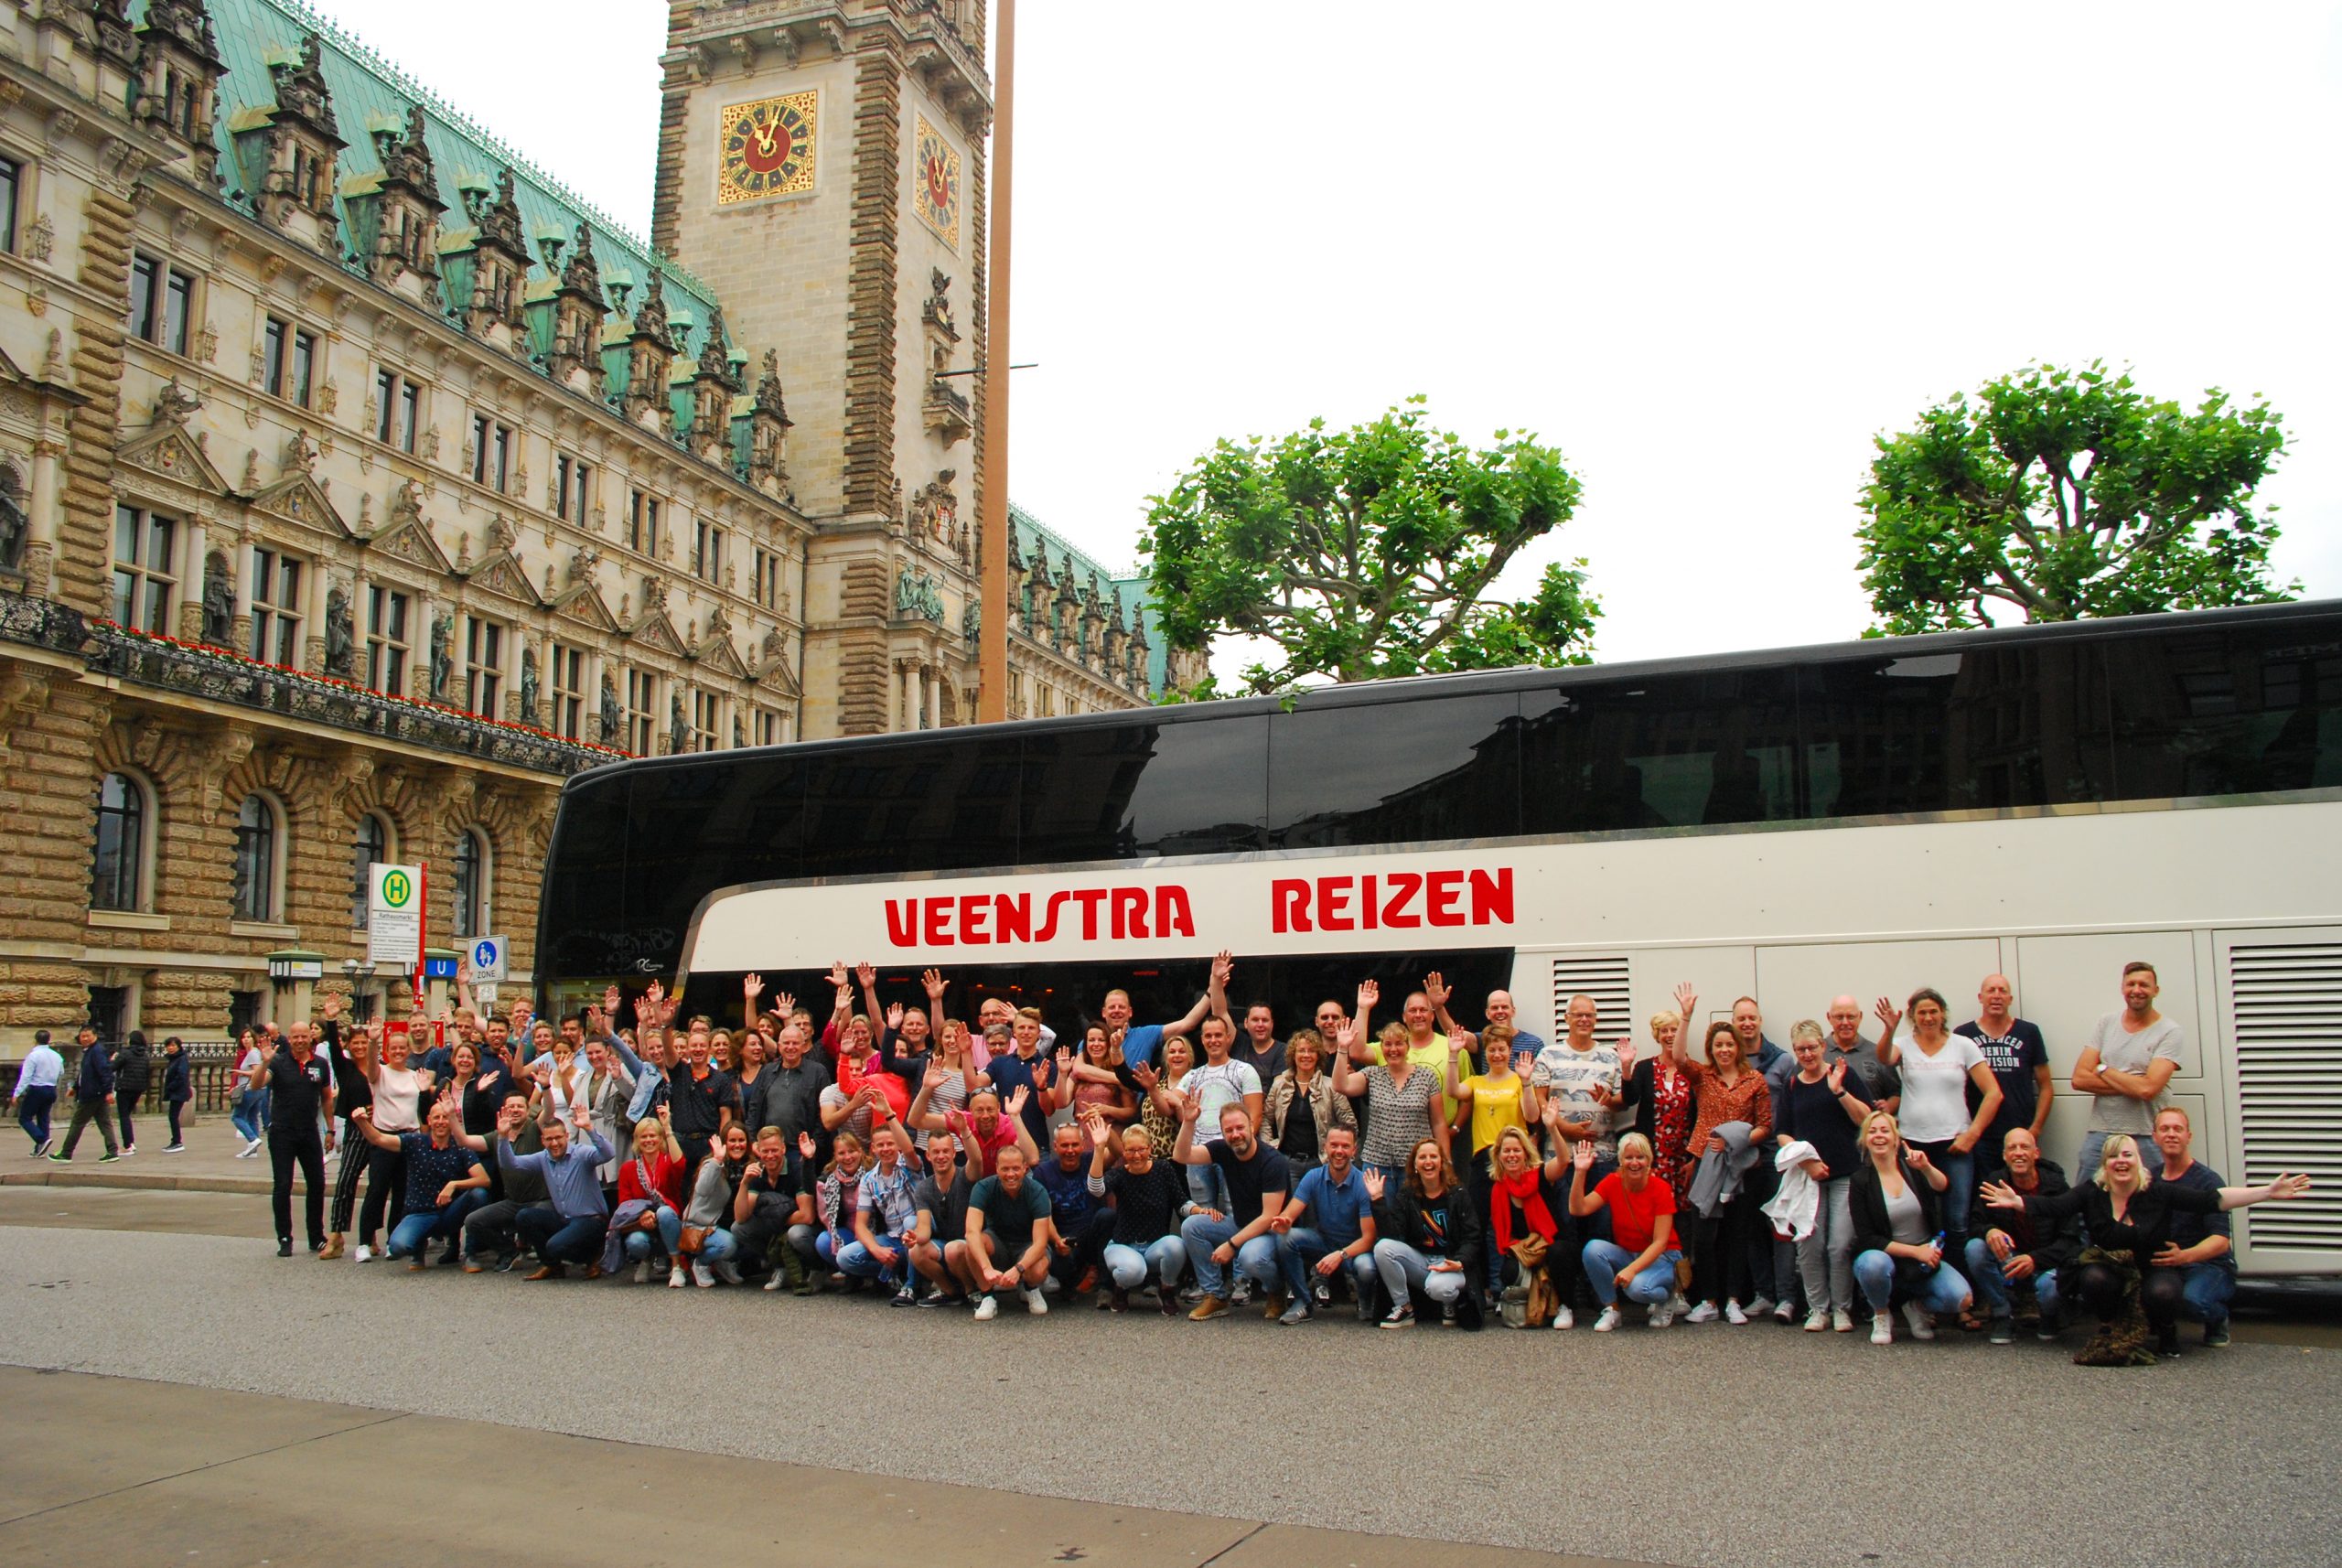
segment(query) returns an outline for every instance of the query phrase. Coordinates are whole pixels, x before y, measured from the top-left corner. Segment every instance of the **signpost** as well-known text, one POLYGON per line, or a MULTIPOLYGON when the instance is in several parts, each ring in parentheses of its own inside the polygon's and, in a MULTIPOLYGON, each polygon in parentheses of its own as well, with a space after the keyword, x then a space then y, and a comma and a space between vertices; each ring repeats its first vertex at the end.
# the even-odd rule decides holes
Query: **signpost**
POLYGON ((507 979, 507 940, 498 934, 473 939, 469 954, 472 978, 476 983, 499 983, 507 979))
POLYGON ((421 971, 424 956, 424 867, 418 865, 376 864, 370 868, 368 954, 370 961, 410 972, 414 978, 414 990, 421 995, 421 971))

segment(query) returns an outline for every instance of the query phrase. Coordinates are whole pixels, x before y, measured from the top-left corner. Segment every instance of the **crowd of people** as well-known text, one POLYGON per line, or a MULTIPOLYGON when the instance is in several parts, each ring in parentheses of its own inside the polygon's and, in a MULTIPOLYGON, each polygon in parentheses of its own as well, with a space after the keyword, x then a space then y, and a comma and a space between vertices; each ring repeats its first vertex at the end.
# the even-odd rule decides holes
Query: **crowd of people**
MULTIPOLYGON (((37 1030, 13 1087, 11 1107, 21 1128, 32 1141, 32 1156, 70 1164, 86 1129, 97 1126, 104 1150, 98 1163, 109 1163, 137 1155, 135 1118, 154 1084, 157 1063, 145 1032, 131 1029, 118 1048, 102 1042, 94 1029, 84 1026, 77 1033, 77 1056, 71 1082, 65 1081, 65 1061, 48 1029, 37 1030), (72 1106, 69 1128, 60 1144, 52 1133, 52 1117, 61 1093, 72 1106)), ((162 1097, 170 1133, 165 1155, 185 1153, 182 1120, 193 1095, 192 1067, 180 1036, 167 1036, 160 1062, 162 1097)))
POLYGON ((2235 1187, 2194 1157, 2188 1115, 2163 1099, 2185 1045, 2147 963, 2125 967, 2122 1007, 2099 1021, 2068 1083, 2090 1107, 2073 1176, 2041 1146, 2057 1088, 2040 1029, 2017 1015, 2006 977, 1986 976, 1967 1024, 1932 987, 1864 1007, 1844 995, 1774 1043, 1754 997, 1709 1020, 1689 984, 1649 1025, 1649 1044, 1598 1038, 1595 1001, 1572 997, 1552 1043, 1520 1028, 1508 993, 1488 993, 1471 1029, 1436 972, 1380 1023, 1381 991, 1370 979, 1283 1038, 1267 1004, 1231 1009, 1232 958, 1218 957, 1206 992, 1181 1018, 1141 1025, 1120 990, 1060 1036, 1037 1010, 987 996, 971 1019, 955 1016, 942 973, 923 975, 924 1001, 882 1003, 874 967, 833 968, 827 1016, 747 976, 737 1021, 685 1015, 656 983, 626 1009, 618 990, 558 1022, 460 1008, 384 1030, 352 1026, 328 996, 319 1016, 243 1040, 246 1090, 267 1095, 279 1255, 293 1256, 292 1173, 306 1175, 307 1246, 316 1255, 704 1288, 866 1292, 896 1306, 1039 1315, 1077 1301, 1210 1321, 1249 1305, 1288 1326, 1341 1308, 1389 1330, 1421 1323, 1560 1329, 1773 1321, 1813 1332, 1932 1339, 1950 1323, 2001 1344, 2081 1328, 2080 1363, 2128 1366, 2178 1353, 2183 1321, 2222 1346, 2236 1279, 2227 1210, 2305 1193, 2305 1176, 2235 1187))

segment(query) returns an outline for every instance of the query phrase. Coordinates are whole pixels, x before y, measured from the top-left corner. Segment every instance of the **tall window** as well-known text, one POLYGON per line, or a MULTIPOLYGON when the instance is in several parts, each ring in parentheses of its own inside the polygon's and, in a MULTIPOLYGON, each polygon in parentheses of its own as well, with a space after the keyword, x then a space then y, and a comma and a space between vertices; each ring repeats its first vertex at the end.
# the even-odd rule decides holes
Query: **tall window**
POLYGON ((593 467, 582 459, 560 454, 556 458, 556 514, 563 520, 583 527, 588 520, 593 467))
POLYGON ((240 808, 236 830, 232 897, 235 918, 258 922, 274 920, 276 913, 277 815, 265 797, 247 796, 240 808))
POLYGON ((102 781, 97 811, 91 899, 92 908, 132 911, 142 908, 144 894, 144 859, 147 824, 146 796, 139 782, 126 774, 110 772, 102 781))
POLYGON ((466 692, 467 711, 484 717, 498 718, 503 675, 504 629, 500 624, 472 615, 467 618, 466 651, 466 692))
POLYGON ((371 690, 390 696, 403 696, 410 649, 409 635, 410 595, 378 585, 369 585, 367 642, 368 662, 367 684, 371 690))
POLYGON ((252 657, 258 660, 297 669, 300 665, 301 608, 304 564, 268 548, 255 548, 253 553, 252 657))
POLYGON ((769 609, 778 609, 780 604, 781 556, 758 545, 754 552, 754 577, 751 593, 757 603, 769 609))
POLYGON ((755 743, 759 746, 774 746, 785 743, 786 734, 781 714, 773 709, 759 709, 755 714, 755 743))
POLYGON ((309 405, 317 344, 313 334, 276 317, 268 317, 264 328, 264 389, 269 394, 305 406, 309 405))
POLYGON ((659 549, 661 505, 659 499, 638 489, 630 491, 628 527, 628 543, 629 548, 646 555, 657 555, 659 549))
POLYGON ((696 524, 693 565, 693 573, 704 581, 713 584, 720 580, 725 539, 723 530, 707 520, 700 519, 696 524))
POLYGON ((706 691, 694 691, 690 710, 692 728, 691 749, 703 752, 717 749, 722 743, 723 699, 719 693, 706 691))
POLYGON ((370 811, 360 817, 353 842, 351 903, 351 928, 365 930, 369 923, 372 868, 392 859, 392 844, 389 828, 381 817, 370 811))
POLYGON ((455 847, 453 890, 453 936, 460 940, 489 933, 487 879, 489 868, 487 847, 478 830, 467 829, 460 832, 455 847))
POLYGON ((412 455, 416 449, 419 415, 420 387, 388 368, 378 370, 376 381, 376 439, 412 455))
POLYGON ((22 166, 15 160, 0 156, 0 248, 13 252, 16 246, 18 212, 22 182, 22 166))
POLYGON ((472 479, 500 493, 507 490, 510 485, 513 433, 510 427, 495 421, 486 414, 474 414, 472 424, 474 448, 472 479))
POLYGON ((177 529, 176 521, 127 506, 118 506, 114 559, 113 618, 120 625, 158 635, 171 635, 170 610, 176 580, 175 550, 177 529))
POLYGON ((550 645, 550 689, 552 695, 549 727, 556 734, 571 739, 584 739, 586 651, 581 647, 555 642, 550 645))
POLYGON ((624 749, 637 756, 646 757, 652 754, 658 716, 659 678, 654 672, 641 670, 628 671, 626 680, 624 723, 624 749))
POLYGON ((190 275, 145 252, 134 252, 128 326, 134 335, 180 356, 187 353, 194 283, 190 275))

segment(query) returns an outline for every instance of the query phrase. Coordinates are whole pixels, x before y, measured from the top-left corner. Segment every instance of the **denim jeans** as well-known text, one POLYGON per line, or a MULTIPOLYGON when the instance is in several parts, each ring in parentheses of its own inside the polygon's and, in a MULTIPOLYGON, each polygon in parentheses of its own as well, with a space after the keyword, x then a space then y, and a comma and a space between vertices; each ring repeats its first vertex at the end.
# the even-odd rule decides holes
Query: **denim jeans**
MULTIPOLYGON (((1240 1228, 1231 1219, 1212 1219, 1196 1214, 1182 1221, 1180 1235, 1186 1255, 1193 1266, 1198 1284, 1207 1295, 1224 1298, 1233 1294, 1224 1268, 1210 1256, 1219 1246, 1230 1240, 1240 1228)), ((1272 1292, 1282 1288, 1276 1237, 1266 1232, 1243 1242, 1234 1260, 1235 1271, 1272 1292)))
POLYGON ((37 1147, 49 1138, 50 1113, 56 1099, 57 1090, 53 1085, 22 1090, 17 1098, 17 1119, 20 1126, 37 1147))
POLYGON ((1854 1240, 1850 1209, 1851 1176, 1833 1176, 1819 1184, 1814 1230, 1795 1244, 1808 1312, 1852 1310, 1853 1300, 1852 1264, 1854 1240))
MULTIPOLYGON (((1585 1243, 1581 1253, 1585 1273, 1602 1306, 1608 1307, 1617 1305, 1618 1272, 1639 1255, 1615 1242, 1595 1239, 1585 1243)), ((1672 1247, 1634 1275, 1624 1292, 1629 1301, 1651 1306, 1663 1306, 1674 1292, 1675 1265, 1682 1254, 1672 1247)))
MULTIPOLYGON (((2013 1297, 2017 1286, 2005 1279, 1999 1261, 1993 1258, 1984 1237, 1971 1238, 1965 1253, 1967 1273, 1992 1318, 2010 1317, 2013 1313, 2013 1297)), ((2044 1316, 2056 1313, 2058 1298, 2056 1270, 2037 1273, 2030 1280, 2044 1316)))
POLYGON ((652 1233, 629 1229, 624 1239, 624 1253, 628 1260, 639 1262, 648 1262, 654 1256, 671 1260, 675 1257, 680 1243, 681 1218, 676 1211, 662 1205, 656 1209, 655 1241, 652 1233))
POLYGON ((733 1259, 738 1251, 738 1243, 732 1231, 725 1229, 711 1229, 704 1239, 698 1261, 710 1265, 733 1259))
POLYGON ((1947 1187, 1939 1197, 1940 1221, 1945 1238, 1944 1252, 1947 1262, 1963 1259, 1970 1236, 1969 1220, 1976 1188, 1977 1175, 1974 1154, 1954 1151, 1950 1142, 1915 1144, 1948 1178, 1947 1187))
POLYGON ((1377 1241, 1371 1252, 1383 1287, 1394 1305, 1410 1303, 1412 1290, 1420 1287, 1434 1301, 1444 1305, 1458 1300, 1468 1283, 1463 1271, 1451 1269, 1434 1273, 1430 1268, 1431 1259, 1411 1245, 1386 1238, 1377 1241))
MULTIPOLYGON (((1885 1312, 1891 1304, 1895 1280, 1895 1259, 1885 1252, 1875 1249, 1861 1252, 1853 1262, 1855 1279, 1874 1312, 1885 1312)), ((1935 1270, 1911 1299, 1928 1311, 1939 1313, 1958 1311, 1971 1296, 1968 1281, 1950 1263, 1948 1251, 1945 1262, 1935 1270)))
POLYGON ((487 1200, 480 1189, 468 1189, 458 1194, 444 1209, 409 1210, 390 1231, 388 1255, 421 1258, 429 1240, 435 1239, 454 1241, 460 1237, 464 1220, 487 1200))
POLYGON ((1199 1207, 1214 1208, 1226 1215, 1232 1206, 1223 1175, 1216 1164, 1186 1166, 1186 1176, 1191 1200, 1199 1207))
POLYGON ((2184 1293, 2179 1308, 2179 1316, 2204 1324, 2208 1329, 2226 1325, 2229 1317, 2229 1305, 2236 1291, 2236 1276, 2230 1270, 2217 1263, 2186 1264, 2184 1293))
POLYGON ((607 1215, 593 1215, 564 1219, 550 1207, 532 1207, 521 1210, 515 1218, 515 1227, 524 1244, 532 1246, 546 1263, 598 1264, 608 1226, 607 1215))
POLYGON ((1107 1242, 1102 1254, 1103 1263, 1115 1287, 1126 1291, 1143 1286, 1151 1275, 1165 1290, 1174 1288, 1184 1272, 1187 1260, 1183 1238, 1176 1234, 1162 1237, 1142 1248, 1115 1242, 1107 1242))
POLYGON ((881 1234, 878 1239, 893 1249, 895 1255, 893 1262, 885 1262, 858 1240, 849 1240, 836 1251, 836 1263, 839 1271, 851 1277, 882 1279, 898 1284, 908 1278, 909 1241, 903 1237, 881 1234))
MULTIPOLYGON (((1311 1280, 1317 1278, 1314 1266, 1329 1252, 1340 1250, 1313 1228, 1296 1227, 1284 1237, 1279 1250, 1288 1294, 1295 1299, 1309 1299, 1311 1280)), ((1348 1260, 1347 1265, 1356 1296, 1363 1310, 1371 1300, 1378 1277, 1372 1251, 1370 1248, 1348 1260)))

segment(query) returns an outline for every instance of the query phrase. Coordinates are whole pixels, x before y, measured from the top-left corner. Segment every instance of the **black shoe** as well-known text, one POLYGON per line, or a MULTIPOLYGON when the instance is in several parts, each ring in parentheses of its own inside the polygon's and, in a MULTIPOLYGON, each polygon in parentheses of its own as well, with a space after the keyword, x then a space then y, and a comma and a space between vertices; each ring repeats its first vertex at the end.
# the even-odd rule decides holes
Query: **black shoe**
POLYGON ((895 1293, 889 1304, 894 1307, 912 1307, 916 1303, 916 1293, 910 1285, 905 1284, 895 1293))
POLYGON ((932 1288, 917 1298, 917 1306, 924 1308, 940 1308, 953 1304, 953 1297, 940 1288, 932 1288))
POLYGON ((277 1254, 280 1258, 288 1258, 293 1255, 292 1243, 290 1238, 280 1238, 277 1254))

